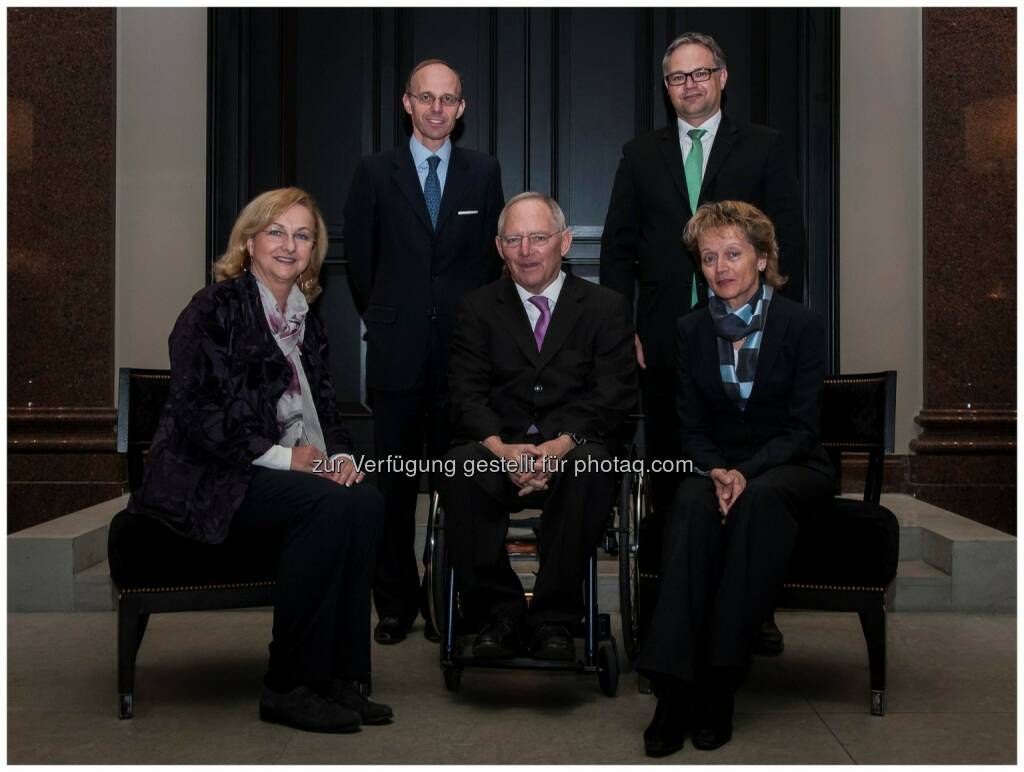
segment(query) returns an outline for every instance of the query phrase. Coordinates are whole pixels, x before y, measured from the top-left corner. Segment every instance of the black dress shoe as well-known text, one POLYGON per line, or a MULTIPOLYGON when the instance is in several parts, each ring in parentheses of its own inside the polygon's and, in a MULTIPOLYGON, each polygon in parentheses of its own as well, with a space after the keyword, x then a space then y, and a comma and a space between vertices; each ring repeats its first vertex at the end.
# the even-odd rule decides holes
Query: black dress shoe
POLYGON ((485 658, 511 658, 516 655, 519 644, 518 628, 517 619, 506 616, 490 621, 476 637, 472 646, 472 653, 474 657, 485 658))
POLYGON ((663 757, 679 751, 684 745, 684 741, 688 708, 686 696, 681 685, 661 683, 658 689, 659 695, 654 717, 644 732, 644 745, 646 755, 652 757, 663 757))
POLYGON ((429 617, 424 617, 425 621, 423 634, 425 639, 438 644, 442 638, 429 617))
POLYGON ((731 740, 732 732, 732 726, 730 721, 728 724, 718 727, 707 727, 695 730, 692 736, 692 743, 696 749, 708 751, 717 749, 731 740))
POLYGON ((755 646, 755 653, 764 656, 776 656, 782 653, 784 649, 784 639, 783 635, 775 623, 773 614, 769 618, 764 621, 758 634, 755 646))
POLYGON ((331 685, 330 699, 336 703, 342 705, 358 714, 363 724, 368 725, 374 725, 388 723, 393 717, 393 712, 390 706, 374 702, 365 697, 361 686, 357 681, 334 679, 331 685))
POLYGON ((358 731, 361 721, 359 713, 349 707, 337 703, 318 694, 307 686, 300 686, 282 695, 264 686, 260 699, 259 716, 263 721, 281 724, 308 731, 330 733, 348 733, 358 731))
POLYGON ((745 668, 713 668, 709 686, 711 691, 706 695, 704 715, 695 718, 692 739, 694 747, 703 750, 715 750, 730 741, 732 734, 732 722, 734 710, 734 693, 745 676, 745 668))
POLYGON ((406 638, 408 631, 408 626, 403 624, 398 617, 390 616, 381 617, 375 628, 373 636, 376 643, 387 645, 396 644, 402 641, 406 638))
POLYGON ((548 660, 573 660, 575 656, 573 640, 566 628, 560 625, 550 624, 545 624, 538 627, 534 634, 531 646, 531 653, 534 658, 548 660))

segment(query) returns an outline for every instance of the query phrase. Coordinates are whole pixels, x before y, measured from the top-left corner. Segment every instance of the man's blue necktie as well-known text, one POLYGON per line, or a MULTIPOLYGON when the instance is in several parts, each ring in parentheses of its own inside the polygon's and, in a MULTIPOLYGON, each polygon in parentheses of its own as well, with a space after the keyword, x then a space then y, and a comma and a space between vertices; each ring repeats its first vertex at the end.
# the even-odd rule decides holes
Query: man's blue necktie
POLYGON ((441 160, 439 156, 433 155, 427 159, 429 168, 424 187, 424 194, 428 211, 433 228, 436 231, 441 200, 441 189, 438 175, 437 174, 437 168, 441 160))

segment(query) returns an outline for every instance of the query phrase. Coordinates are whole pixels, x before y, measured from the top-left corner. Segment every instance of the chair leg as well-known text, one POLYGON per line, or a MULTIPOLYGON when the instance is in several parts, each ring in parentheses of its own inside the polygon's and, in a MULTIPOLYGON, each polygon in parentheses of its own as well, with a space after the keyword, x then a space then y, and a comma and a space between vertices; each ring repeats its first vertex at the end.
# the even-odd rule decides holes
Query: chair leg
POLYGON ((150 613, 138 613, 138 621, 136 643, 136 652, 141 645, 148 623, 150 617, 150 613))
POLYGON ((121 596, 118 605, 118 671, 119 719, 131 719, 133 715, 133 700, 134 676, 137 653, 148 619, 148 614, 140 612, 136 602, 121 596))
POLYGON ((858 612, 868 651, 871 694, 871 714, 880 716, 885 714, 886 702, 885 690, 886 686, 886 630, 885 607, 880 603, 875 607, 858 612))

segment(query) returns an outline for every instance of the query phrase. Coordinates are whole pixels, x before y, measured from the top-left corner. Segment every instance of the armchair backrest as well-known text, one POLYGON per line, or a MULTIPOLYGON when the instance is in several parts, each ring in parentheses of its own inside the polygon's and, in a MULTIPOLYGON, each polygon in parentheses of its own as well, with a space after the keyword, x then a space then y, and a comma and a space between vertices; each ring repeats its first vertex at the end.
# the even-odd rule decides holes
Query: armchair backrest
POLYGON ((826 377, 822 396, 821 441, 830 456, 837 473, 841 473, 841 457, 844 452, 867 453, 868 463, 864 489, 864 500, 878 504, 882 488, 884 453, 894 451, 895 400, 897 371, 885 371, 876 373, 830 375, 826 377))
POLYGON ((170 370, 121 368, 119 372, 117 433, 117 451, 127 455, 129 491, 135 491, 141 485, 144 461, 155 432, 169 392, 170 370))

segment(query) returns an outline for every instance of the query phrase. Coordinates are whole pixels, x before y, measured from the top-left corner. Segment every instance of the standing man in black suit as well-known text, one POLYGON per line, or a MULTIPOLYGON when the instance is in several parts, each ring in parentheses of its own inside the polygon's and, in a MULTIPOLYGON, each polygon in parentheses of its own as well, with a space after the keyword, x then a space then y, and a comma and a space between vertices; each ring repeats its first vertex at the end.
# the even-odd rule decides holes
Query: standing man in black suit
POLYGON ((573 238, 558 203, 543 194, 526 192, 511 199, 500 216, 497 239, 510 275, 465 296, 452 343, 449 377, 455 432, 463 442, 448 453, 459 473, 441 482, 447 520, 446 531, 459 585, 462 610, 467 623, 480 632, 473 645, 474 657, 511 657, 532 635, 531 654, 542 659, 573 659, 573 642, 568 629, 583 614, 582 585, 587 558, 599 543, 615 495, 613 474, 599 467, 612 461, 609 443, 635 404, 637 384, 629 306, 619 294, 568 274, 560 268, 573 238), (540 568, 528 614, 522 588, 503 545, 510 513, 526 507, 541 507, 540 568), (461 474, 467 465, 483 464, 473 475, 461 474))
MULTIPOLYGON (((603 230, 600 263, 600 283, 621 291, 631 303, 638 287, 636 354, 640 368, 648 459, 676 458, 679 453, 679 421, 676 410, 675 363, 675 320, 706 300, 706 285, 682 242, 683 229, 701 203, 733 199, 754 204, 769 216, 776 228, 782 274, 788 277, 785 293, 791 300, 802 301, 807 247, 800 197, 794 174, 787 167, 782 136, 768 127, 742 122, 720 111, 728 74, 724 52, 710 35, 690 32, 670 42, 662 61, 665 89, 678 117, 676 123, 626 143, 618 169, 603 230)), ((659 512, 671 504, 680 476, 662 472, 652 476, 652 502, 659 512)), ((765 653, 781 651, 782 637, 773 628, 765 653)))
MULTIPOLYGON (((460 76, 448 63, 433 58, 418 63, 409 74, 402 103, 413 124, 409 143, 362 159, 355 172, 345 209, 345 249, 355 301, 367 328, 367 386, 374 415, 375 452, 379 461, 394 455, 406 460, 422 458, 425 443, 428 458, 439 458, 449 445, 446 380, 447 352, 459 299, 466 292, 496 278, 501 266, 493 241, 503 200, 499 166, 494 157, 453 146, 450 136, 466 107, 460 76)), ((390 644, 403 640, 423 605, 414 546, 418 477, 384 470, 378 478, 386 509, 385 526, 378 553, 373 589, 379 620, 373 635, 377 643, 390 644)))

